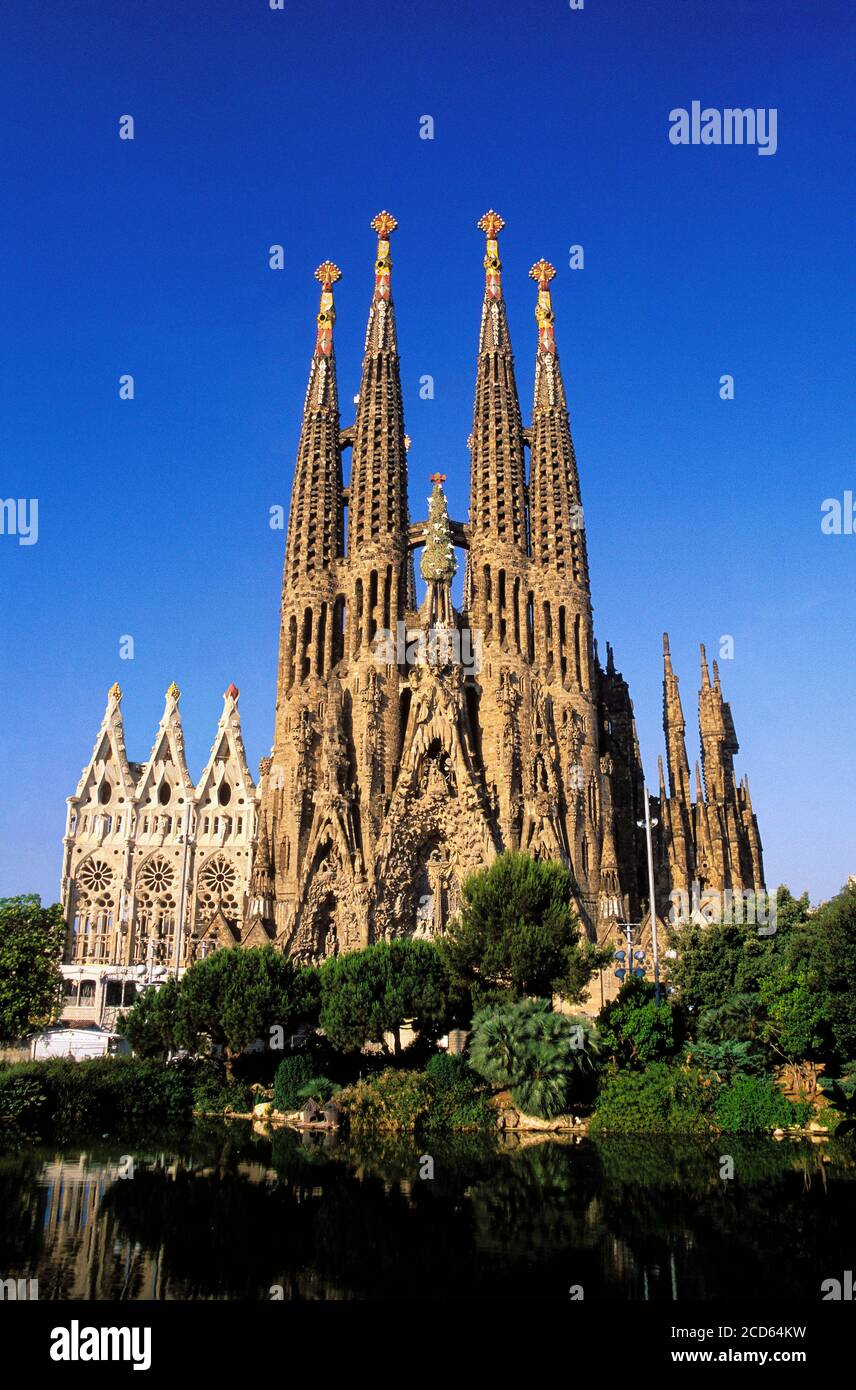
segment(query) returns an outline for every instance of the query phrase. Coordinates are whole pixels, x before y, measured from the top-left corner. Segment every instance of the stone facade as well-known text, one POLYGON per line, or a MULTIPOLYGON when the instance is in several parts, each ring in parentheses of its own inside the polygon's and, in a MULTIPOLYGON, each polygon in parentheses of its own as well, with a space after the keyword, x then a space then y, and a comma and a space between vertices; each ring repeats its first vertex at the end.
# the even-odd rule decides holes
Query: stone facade
MULTIPOLYGON (((321 295, 292 492, 283 581, 274 741, 255 788, 245 764, 234 687, 229 690, 211 758, 195 789, 184 764, 177 692, 172 687, 150 761, 140 768, 125 759, 118 691, 112 693, 93 757, 71 802, 63 881, 70 931, 69 964, 103 958, 130 969, 181 966, 218 941, 273 942, 307 962, 394 936, 435 935, 456 910, 464 877, 507 848, 560 859, 574 871, 579 912, 591 940, 623 942, 621 923, 639 920, 648 909, 643 773, 629 691, 609 647, 602 667, 594 637, 582 497, 556 340, 551 291, 554 268, 541 259, 529 271, 536 284, 535 392, 530 426, 523 425, 502 286, 498 213, 485 214, 485 279, 470 448, 470 510, 466 524, 449 519, 441 474, 433 474, 427 521, 412 523, 408 511, 407 452, 391 274, 390 240, 396 220, 384 211, 371 223, 379 241, 355 422, 344 428, 340 419, 334 345, 336 265, 325 261, 317 271, 321 295), (462 611, 451 604, 457 549, 465 555, 462 611), (414 562, 418 551, 426 597, 418 606, 414 562), (351 450, 350 482, 344 482, 343 454, 351 450)), ((734 779, 737 740, 715 662, 712 681, 703 651, 699 710, 703 774, 691 789, 680 696, 665 637, 664 716, 669 787, 661 763, 659 797, 651 797, 658 910, 663 915, 673 888, 763 889, 762 847, 746 781, 734 779)))

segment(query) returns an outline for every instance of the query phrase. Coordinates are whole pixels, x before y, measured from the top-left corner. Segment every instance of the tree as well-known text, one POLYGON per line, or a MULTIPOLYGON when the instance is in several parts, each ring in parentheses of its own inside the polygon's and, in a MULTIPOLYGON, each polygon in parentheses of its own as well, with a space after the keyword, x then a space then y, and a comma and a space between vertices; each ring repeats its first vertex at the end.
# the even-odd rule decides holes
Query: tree
POLYGON ((449 1005, 449 981, 443 961, 433 943, 420 940, 398 940, 388 943, 382 943, 326 960, 319 971, 321 994, 320 1024, 332 1045, 342 1051, 356 1050, 368 1041, 384 1043, 384 1034, 392 1034, 395 1056, 401 1053, 400 1027, 404 1019, 413 1019, 415 1029, 423 1035, 439 1032, 447 1020, 449 1005))
POLYGON ((856 1056, 856 885, 851 884, 836 897, 819 909, 814 919, 806 980, 809 987, 825 993, 830 1039, 830 1054, 837 1064, 856 1056))
POLYGON ((317 1016, 318 990, 317 971, 300 967, 272 946, 260 948, 228 948, 215 951, 189 969, 179 983, 174 1015, 174 1043, 179 1047, 199 1052, 206 1039, 224 1049, 227 1074, 231 1079, 233 1058, 256 1039, 268 1037, 271 1029, 278 1026, 288 1034, 300 1023, 317 1016))
POLYGON ((438 944, 453 982, 469 991, 475 1006, 510 995, 514 999, 558 993, 572 1002, 581 999, 595 970, 604 967, 611 953, 582 942, 579 922, 571 904, 576 884, 567 869, 557 861, 540 861, 523 853, 509 852, 469 877, 463 885, 461 913, 451 922, 438 944))
POLYGON ((171 977, 158 987, 149 987, 137 998, 130 1010, 118 1016, 116 1026, 117 1030, 129 1043, 135 1053, 140 1057, 165 1059, 169 1053, 176 1048, 176 1010, 179 992, 178 982, 171 977))
POLYGON ((30 894, 0 900, 0 1043, 16 1042, 49 1023, 61 1007, 62 979, 59 967, 66 937, 66 927, 61 906, 57 904, 44 908, 38 895, 30 894))
POLYGON ((598 1033, 590 1020, 553 1012, 549 999, 530 1000, 488 1006, 477 1013, 473 1020, 469 1049, 470 1067, 495 1088, 510 1088, 513 1099, 524 1113, 549 1119, 567 1112, 574 1099, 584 1088, 585 1081, 593 1076, 599 1062, 601 1049, 598 1033))
POLYGON ((616 998, 605 1006, 598 1019, 598 1029, 603 1046, 624 1066, 641 1067, 673 1056, 680 1049, 684 1034, 683 1018, 678 1010, 665 999, 658 1005, 656 1001, 654 983, 637 977, 630 977, 623 984, 616 998))

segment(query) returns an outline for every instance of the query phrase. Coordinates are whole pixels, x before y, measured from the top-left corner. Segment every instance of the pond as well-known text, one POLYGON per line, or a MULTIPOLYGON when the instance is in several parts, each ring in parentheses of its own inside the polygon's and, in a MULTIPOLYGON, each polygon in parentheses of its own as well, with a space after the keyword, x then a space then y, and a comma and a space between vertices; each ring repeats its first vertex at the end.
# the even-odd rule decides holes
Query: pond
POLYGON ((248 1122, 210 1122, 133 1141, 77 1138, 64 1144, 35 1145, 0 1155, 0 1278, 38 1279, 38 1299, 132 1300, 505 1298, 623 1300, 819 1299, 821 1281, 852 1267, 856 1213, 856 1151, 850 1141, 680 1140, 666 1137, 560 1140, 546 1137, 512 1146, 491 1138, 458 1137, 429 1146, 287 1130, 257 1134, 248 1122))

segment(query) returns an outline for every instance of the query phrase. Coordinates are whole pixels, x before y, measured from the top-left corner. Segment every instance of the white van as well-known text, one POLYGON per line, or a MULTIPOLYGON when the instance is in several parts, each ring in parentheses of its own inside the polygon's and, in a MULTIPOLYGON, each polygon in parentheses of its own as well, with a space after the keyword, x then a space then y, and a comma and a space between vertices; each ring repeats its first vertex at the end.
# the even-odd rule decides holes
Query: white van
POLYGON ((108 1032, 98 1027, 52 1027, 33 1038, 31 1045, 31 1060, 44 1060, 56 1058, 69 1058, 73 1060, 83 1060, 122 1053, 129 1054, 131 1050, 127 1041, 117 1034, 108 1032))

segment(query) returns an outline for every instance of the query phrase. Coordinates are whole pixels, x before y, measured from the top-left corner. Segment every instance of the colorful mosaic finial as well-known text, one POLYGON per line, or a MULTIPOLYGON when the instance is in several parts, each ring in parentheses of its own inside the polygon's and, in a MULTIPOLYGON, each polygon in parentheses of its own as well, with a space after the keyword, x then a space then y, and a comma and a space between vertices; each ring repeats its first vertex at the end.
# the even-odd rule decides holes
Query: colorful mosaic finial
POLYGON ((477 223, 478 228, 485 233, 487 240, 485 257, 483 262, 486 273, 486 294, 493 299, 501 298, 501 262, 499 258, 497 237, 505 225, 504 219, 491 208, 477 223))
POLYGON ((224 698, 231 698, 235 700, 239 697, 239 690, 234 683, 230 683, 224 695, 224 698))
POLYGON ((176 700, 180 697, 180 690, 176 683, 173 681, 168 688, 166 692, 166 698, 176 700))
POLYGON ((333 345, 333 326, 335 322, 335 311, 332 286, 341 278, 341 270, 329 260, 322 263, 315 271, 315 278, 322 284, 322 290, 317 322, 316 354, 326 358, 331 356, 333 345))
POLYGON ((552 264, 542 258, 533 265, 529 272, 530 278, 537 281, 539 290, 535 313, 538 329, 538 347, 541 352, 555 354, 556 349, 555 344, 554 317, 549 286, 556 273, 552 264))
POLYGON ((122 697, 122 691, 117 681, 115 682, 108 692, 108 699, 113 700, 118 702, 122 697))
POLYGON ((398 226, 397 219, 385 210, 377 214, 370 224, 378 237, 378 247, 375 268, 375 300, 389 301, 391 292, 390 285, 390 274, 392 266, 389 245, 389 237, 398 226))
POLYGON ((441 486, 446 480, 446 475, 436 472, 429 476, 429 481, 430 481, 437 486, 441 486))

